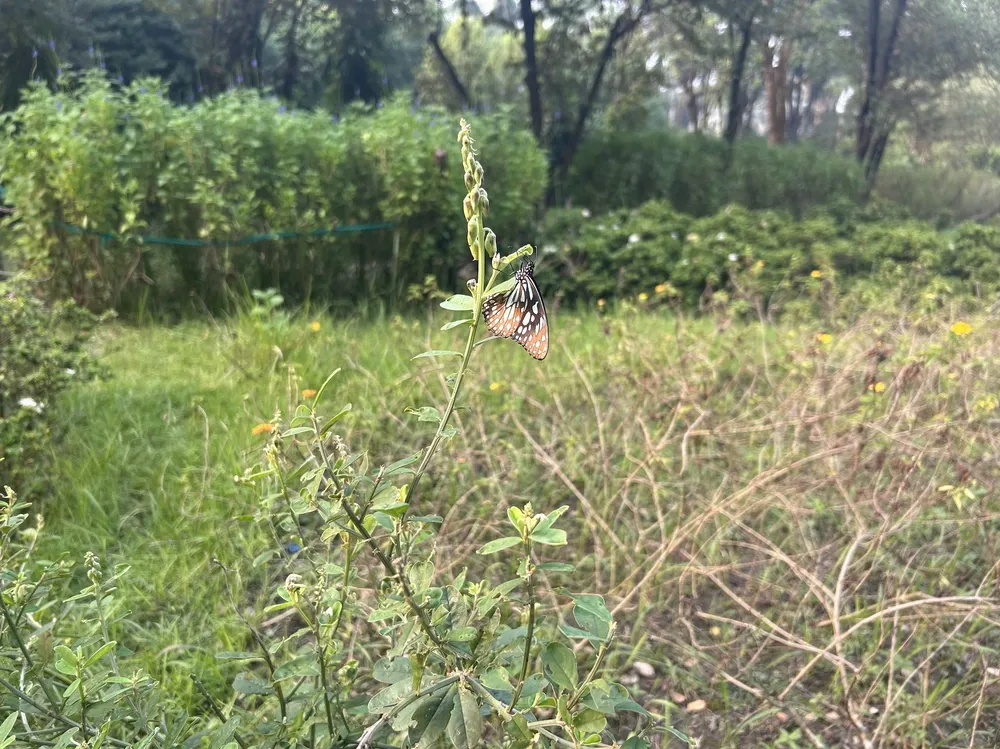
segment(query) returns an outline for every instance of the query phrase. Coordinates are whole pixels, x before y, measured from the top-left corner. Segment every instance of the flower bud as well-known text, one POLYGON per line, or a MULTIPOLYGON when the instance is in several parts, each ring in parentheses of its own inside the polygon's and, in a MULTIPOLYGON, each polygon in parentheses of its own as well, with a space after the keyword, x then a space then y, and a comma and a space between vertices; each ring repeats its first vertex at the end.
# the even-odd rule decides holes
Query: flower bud
POLYGON ((486 250, 490 257, 496 257, 497 245, 495 233, 490 229, 486 229, 485 246, 486 250))
POLYGON ((471 218, 473 214, 473 204, 471 199, 471 195, 465 197, 463 204, 463 208, 465 217, 467 220, 471 218))
POLYGON ((467 242, 470 247, 479 239, 479 221, 478 216, 473 215, 468 222, 468 227, 467 242))
POLYGON ((476 185, 475 179, 471 173, 468 170, 465 174, 465 184, 467 189, 471 191, 476 185))

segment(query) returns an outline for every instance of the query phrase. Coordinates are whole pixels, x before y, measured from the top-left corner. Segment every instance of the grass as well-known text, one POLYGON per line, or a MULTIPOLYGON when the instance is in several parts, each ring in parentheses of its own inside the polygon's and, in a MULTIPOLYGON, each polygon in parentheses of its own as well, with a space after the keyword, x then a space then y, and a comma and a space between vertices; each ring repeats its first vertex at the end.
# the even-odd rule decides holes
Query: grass
MULTIPOLYGON (((607 667, 636 688, 647 707, 706 746, 837 746, 940 747, 993 745, 1000 706, 996 561, 1000 556, 996 501, 998 376, 989 365, 1000 353, 994 319, 984 312, 967 338, 953 335, 949 311, 927 316, 870 313, 857 321, 822 331, 814 321, 766 327, 719 318, 683 319, 625 308, 609 315, 560 315, 554 320, 555 347, 540 365, 509 342, 488 346, 473 367, 456 423, 460 430, 421 492, 422 511, 444 515, 437 575, 484 563, 473 551, 497 535, 507 506, 528 501, 545 510, 569 503, 570 548, 552 551, 552 558, 576 562, 577 574, 549 584, 605 593, 623 631, 607 667)), ((459 336, 421 319, 385 319, 368 323, 321 318, 318 332, 307 318, 281 315, 171 328, 108 328, 99 344, 114 379, 79 389, 59 403, 64 435, 53 458, 51 493, 33 499, 46 515, 48 551, 80 557, 90 549, 133 568, 121 593, 133 612, 119 637, 180 701, 196 702, 188 677, 193 670, 220 694, 231 674, 211 657, 216 650, 243 650, 247 638, 228 598, 221 564, 233 571, 235 603, 253 615, 263 572, 250 561, 273 542, 235 517, 245 513, 253 497, 232 479, 255 459, 266 438, 251 436, 251 427, 291 408, 339 366, 327 404, 354 404, 340 434, 354 450, 367 448, 375 462, 389 463, 429 440, 432 426, 405 414, 408 407, 442 404, 447 366, 409 358, 427 348, 453 348, 459 336)))

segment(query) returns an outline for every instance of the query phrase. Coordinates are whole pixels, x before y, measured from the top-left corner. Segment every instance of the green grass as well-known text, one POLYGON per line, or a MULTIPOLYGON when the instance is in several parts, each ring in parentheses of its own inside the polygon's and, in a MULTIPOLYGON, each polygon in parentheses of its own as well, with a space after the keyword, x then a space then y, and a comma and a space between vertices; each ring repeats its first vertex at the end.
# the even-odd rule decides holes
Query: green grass
MULTIPOLYGON (((529 501, 542 510, 569 503, 570 547, 548 553, 577 563, 578 574, 549 584, 606 594, 623 630, 607 667, 633 681, 649 709, 709 746, 841 746, 859 737, 897 747, 955 746, 988 746, 1000 701, 989 667, 997 663, 995 562, 1000 556, 996 498, 996 359, 1000 345, 985 316, 967 339, 949 333, 950 314, 914 319, 872 313, 821 343, 815 322, 763 327, 717 319, 686 320, 625 310, 612 315, 556 316, 553 352, 539 365, 512 343, 489 344, 475 361, 455 424, 460 428, 421 492, 421 510, 445 516, 438 553, 439 576, 484 563, 473 551, 498 534, 507 505, 529 501), (830 652, 807 669, 816 648, 830 652), (837 647, 833 619, 847 636, 837 647), (694 700, 705 700, 705 710, 685 711, 694 700)), ((316 333, 307 318, 283 317, 164 328, 108 328, 98 344, 114 378, 73 391, 58 404, 64 435, 53 456, 51 492, 31 498, 46 515, 45 551, 80 557, 89 549, 133 568, 121 593, 133 613, 118 636, 180 701, 193 701, 188 676, 194 670, 221 695, 228 677, 211 653, 245 648, 247 633, 232 611, 219 561, 232 571, 236 603, 257 621, 262 578, 281 569, 251 570, 250 560, 274 542, 235 517, 246 513, 254 496, 232 479, 257 459, 266 438, 251 436, 252 426, 293 409, 303 388, 316 388, 334 368, 343 368, 325 398, 328 409, 354 404, 340 432, 353 450, 367 449, 376 464, 399 459, 430 439, 432 426, 405 415, 406 408, 443 404, 447 366, 409 358, 427 348, 456 348, 459 336, 420 319, 385 319, 368 323, 323 318, 316 333)), ((543 605, 560 608, 563 600, 551 595, 543 605)))

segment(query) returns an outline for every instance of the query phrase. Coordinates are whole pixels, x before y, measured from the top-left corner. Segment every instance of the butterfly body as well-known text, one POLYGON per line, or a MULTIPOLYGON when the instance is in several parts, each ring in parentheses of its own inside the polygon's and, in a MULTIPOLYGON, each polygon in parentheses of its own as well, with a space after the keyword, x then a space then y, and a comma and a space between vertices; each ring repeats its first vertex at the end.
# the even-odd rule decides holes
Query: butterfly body
POLYGON ((533 278, 534 263, 524 262, 515 273, 513 287, 507 291, 491 295, 483 302, 483 314, 489 330, 494 336, 515 340, 533 357, 539 360, 544 359, 548 352, 549 344, 547 315, 541 295, 533 278))

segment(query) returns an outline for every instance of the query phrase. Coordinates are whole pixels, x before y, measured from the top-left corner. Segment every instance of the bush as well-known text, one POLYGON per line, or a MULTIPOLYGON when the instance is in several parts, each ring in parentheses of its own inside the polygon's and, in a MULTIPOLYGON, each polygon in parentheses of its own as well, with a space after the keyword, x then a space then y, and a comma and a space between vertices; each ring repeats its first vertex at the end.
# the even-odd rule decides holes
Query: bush
POLYGON ((593 303, 601 298, 672 295, 694 308, 708 291, 733 290, 734 283, 744 293, 752 293, 772 310, 797 297, 818 301, 834 282, 843 292, 862 282, 914 293, 941 281, 955 294, 983 295, 1000 290, 1000 229, 965 223, 948 236, 921 222, 900 218, 900 212, 875 204, 864 209, 841 209, 834 215, 815 209, 799 222, 783 211, 752 211, 734 204, 711 216, 695 218, 678 213, 665 201, 652 201, 632 211, 619 210, 594 218, 586 210, 568 209, 550 212, 545 221, 543 251, 547 257, 538 270, 539 282, 548 293, 567 302, 593 303))
POLYGON ((786 210, 799 217, 810 207, 845 199, 856 203, 862 184, 860 170, 852 160, 804 143, 773 148, 760 138, 739 139, 731 149, 723 140, 699 134, 688 134, 662 128, 623 132, 608 129, 595 131, 579 149, 565 195, 575 204, 597 211, 636 207, 647 200, 668 200, 675 209, 698 217, 713 214, 732 202, 753 209, 786 210))
MULTIPOLYGON (((444 283, 455 281, 454 249, 460 242, 460 157, 447 116, 435 109, 413 110, 400 98, 375 111, 354 108, 338 123, 325 112, 290 112, 254 91, 236 90, 188 108, 171 105, 155 78, 119 88, 96 73, 84 76, 77 87, 54 92, 39 84, 26 90, 22 106, 2 119, 8 137, 0 143, 0 173, 16 211, 6 224, 14 235, 10 252, 15 264, 50 274, 53 294, 68 295, 94 310, 113 307, 134 315, 150 307, 170 312, 191 305, 216 309, 228 306, 233 291, 278 286, 292 304, 310 298, 327 303, 352 304, 376 291, 389 300, 400 297, 409 284, 433 272, 444 283), (399 228, 400 245, 394 249, 392 232, 309 236, 331 227, 389 222, 399 228), (189 240, 170 244, 143 243, 143 235, 189 240), (299 235, 270 239, 274 232, 295 232, 299 235)), ((510 197, 493 215, 500 237, 512 246, 528 232, 545 185, 545 159, 528 132, 515 128, 502 113, 482 118, 482 142, 490 148, 491 188, 510 197)))
MULTIPOLYGON (((444 409, 426 405, 409 411, 436 431, 425 449, 377 467, 367 451, 353 452, 334 429, 350 408, 348 404, 327 419, 322 408, 338 369, 315 391, 303 392, 291 414, 257 425, 253 434, 265 436, 259 462, 236 480, 254 491, 255 507, 250 516, 284 551, 265 551, 253 563, 274 570, 261 618, 280 612, 293 614, 282 628, 267 630, 248 621, 248 650, 219 652, 216 658, 240 664, 224 709, 195 676, 206 706, 194 720, 178 711, 143 672, 124 674, 118 663, 125 651, 113 635, 126 632, 125 604, 114 595, 124 567, 105 572, 97 555, 86 555, 84 589, 65 593, 71 565, 33 557, 38 528, 25 529, 27 510, 8 489, 0 499, 0 649, 0 683, 6 708, 14 717, 0 725, 0 745, 35 746, 42 735, 57 739, 59 747, 95 737, 94 744, 153 746, 207 745, 221 749, 268 745, 327 747, 441 746, 472 749, 484 740, 518 749, 544 743, 606 746, 605 739, 624 739, 636 718, 609 727, 609 718, 638 715, 647 725, 624 742, 627 749, 648 749, 653 717, 630 698, 626 688, 601 676, 617 628, 602 596, 548 588, 547 580, 575 571, 571 564, 542 560, 548 549, 567 545, 567 533, 556 525, 568 505, 544 513, 530 504, 509 507, 504 534, 478 549, 491 563, 452 575, 434 561, 440 517, 423 514, 421 480, 443 445, 458 432, 451 421, 483 321, 482 301, 497 288, 498 270, 531 251, 530 246, 506 255, 495 251, 484 223, 488 201, 468 128, 463 121, 462 160, 466 182, 467 237, 479 280, 471 295, 453 295, 441 305, 462 315, 447 327, 468 329, 464 353, 432 350, 419 356, 459 360, 444 409), (561 595, 572 602, 572 621, 564 621, 538 602, 561 595), (579 664, 574 641, 590 663, 579 664)), ((279 300, 264 294, 262 304, 273 309, 279 300)), ((242 619, 247 604, 232 601, 242 619)))
POLYGON ((48 307, 34 292, 26 279, 0 282, 0 474, 10 482, 27 480, 30 475, 40 480, 44 473, 37 463, 51 440, 52 408, 60 392, 72 384, 90 379, 100 371, 84 345, 97 318, 68 301, 48 307))

